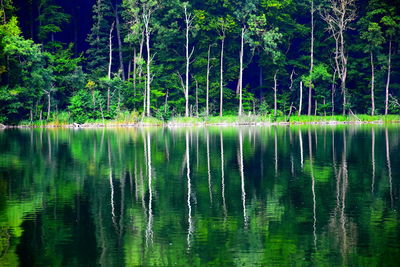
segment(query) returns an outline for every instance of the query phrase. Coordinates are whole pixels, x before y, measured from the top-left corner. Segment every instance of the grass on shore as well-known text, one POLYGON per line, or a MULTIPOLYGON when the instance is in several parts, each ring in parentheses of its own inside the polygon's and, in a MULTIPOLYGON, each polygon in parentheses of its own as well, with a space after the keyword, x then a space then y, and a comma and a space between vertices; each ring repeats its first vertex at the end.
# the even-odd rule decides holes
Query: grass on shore
MULTIPOLYGON (((286 116, 276 117, 275 119, 272 115, 264 116, 258 116, 254 115, 250 116, 236 116, 232 115, 203 117, 175 117, 166 122, 153 117, 143 117, 136 113, 123 112, 117 115, 115 119, 111 120, 89 120, 82 125, 87 126, 126 126, 130 125, 151 126, 159 126, 168 124, 172 126, 177 125, 213 125, 230 124, 235 125, 256 124, 260 123, 265 124, 275 123, 280 124, 284 123, 299 124, 326 123, 365 122, 378 122, 383 123, 400 122, 400 115, 389 115, 385 116, 381 115, 374 116, 366 115, 354 115, 316 116, 291 116, 289 120, 286 116)), ((68 114, 69 113, 61 113, 53 116, 49 122, 45 120, 32 122, 28 121, 24 121, 20 122, 19 126, 48 127, 61 127, 75 124, 68 114)))

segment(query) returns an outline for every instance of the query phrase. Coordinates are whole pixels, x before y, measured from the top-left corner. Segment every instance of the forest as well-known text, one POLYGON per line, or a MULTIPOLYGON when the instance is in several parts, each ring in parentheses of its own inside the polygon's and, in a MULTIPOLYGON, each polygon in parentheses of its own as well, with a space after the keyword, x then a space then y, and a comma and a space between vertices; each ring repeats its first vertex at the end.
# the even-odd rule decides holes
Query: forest
POLYGON ((400 58, 399 54, 400 28, 400 2, 396 0, 242 0, 193 0, 186 2, 179 0, 69 0, 0 0, 0 123, 12 125, 37 121, 65 120, 80 123, 99 120, 109 120, 121 117, 153 117, 166 121, 173 117, 244 116, 253 115, 277 117, 290 114, 322 116, 338 114, 358 114, 383 115, 400 113, 400 58))

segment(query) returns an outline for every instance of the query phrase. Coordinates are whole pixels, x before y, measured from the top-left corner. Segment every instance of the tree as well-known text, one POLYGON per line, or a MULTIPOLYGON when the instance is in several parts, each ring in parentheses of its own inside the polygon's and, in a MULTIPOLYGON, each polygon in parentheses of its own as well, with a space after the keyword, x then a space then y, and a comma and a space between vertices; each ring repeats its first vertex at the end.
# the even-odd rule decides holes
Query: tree
MULTIPOLYGON (((315 29, 314 22, 314 15, 315 11, 314 4, 314 0, 310 0, 310 5, 311 25, 311 35, 310 54, 310 77, 312 77, 313 70, 314 66, 314 27, 315 29)), ((308 116, 312 115, 311 114, 312 102, 312 80, 310 80, 309 91, 308 112, 308 116)))
POLYGON ((53 0, 40 0, 38 10, 39 14, 38 19, 39 24, 38 35, 38 40, 47 45, 45 46, 51 50, 61 48, 61 43, 55 40, 55 33, 63 32, 61 28, 64 24, 67 24, 70 20, 70 15, 63 12, 61 6, 55 4, 53 0))
MULTIPOLYGON (((278 28, 274 28, 267 23, 267 18, 265 14, 258 16, 252 16, 249 22, 249 28, 252 33, 260 39, 252 39, 250 42, 253 48, 260 47, 267 55, 271 57, 273 65, 278 61, 282 54, 280 52, 278 48, 278 44, 279 40, 283 37, 281 33, 278 32, 278 28)), ((274 116, 277 117, 277 78, 278 70, 276 70, 274 74, 274 88, 273 86, 274 94, 274 116)))
POLYGON ((120 18, 119 9, 118 10, 119 5, 117 0, 116 0, 114 4, 115 5, 112 5, 114 13, 116 27, 118 46, 118 53, 119 57, 120 69, 122 76, 122 78, 125 82, 125 72, 123 56, 123 50, 121 34, 120 18))
POLYGON ((384 28, 384 34, 388 42, 388 53, 387 76, 385 92, 385 115, 387 115, 389 111, 389 95, 391 78, 392 60, 392 45, 394 40, 397 39, 400 32, 400 17, 399 13, 398 6, 390 6, 384 3, 379 11, 383 13, 382 14, 381 22, 384 28))
POLYGON ((93 25, 87 39, 88 45, 89 43, 89 48, 86 53, 88 54, 87 66, 87 70, 91 73, 93 77, 106 77, 108 72, 107 70, 109 54, 109 34, 111 23, 110 21, 114 18, 109 0, 97 0, 95 5, 93 7, 93 25))
POLYGON ((146 89, 146 97, 147 101, 146 106, 146 114, 149 118, 150 114, 150 103, 151 87, 151 83, 153 79, 152 75, 151 74, 151 64, 153 60, 152 56, 151 55, 150 40, 152 31, 151 24, 152 15, 158 7, 158 2, 153 0, 149 0, 141 3, 142 5, 142 16, 144 24, 145 33, 146 39, 146 48, 147 52, 146 65, 147 70, 146 89))
POLYGON ((242 101, 243 95, 243 81, 244 59, 244 54, 245 36, 248 30, 248 25, 247 23, 250 18, 257 9, 257 5, 259 1, 255 0, 247 0, 242 2, 240 8, 239 5, 234 13, 239 24, 241 28, 240 31, 241 32, 240 36, 240 40, 239 69, 238 91, 239 97, 239 104, 238 115, 241 116, 243 111, 243 105, 242 101))
POLYGON ((337 75, 341 81, 341 89, 343 97, 343 114, 347 113, 346 112, 347 100, 347 94, 346 83, 348 72, 348 55, 347 51, 345 34, 348 28, 350 23, 356 19, 356 15, 355 0, 329 0, 329 7, 324 10, 322 16, 326 23, 331 36, 335 41, 335 48, 334 57, 337 75))
MULTIPOLYGON (((10 78, 5 86, 1 87, 2 92, 0 101, 3 107, 2 113, 7 115, 1 119, 7 121, 13 121, 26 116, 29 111, 32 121, 34 105, 38 112, 39 102, 44 93, 50 88, 53 80, 52 70, 48 66, 48 53, 43 53, 40 46, 36 44, 31 40, 26 40, 22 37, 22 33, 18 25, 18 21, 15 17, 11 17, 7 23, 0 25, 1 47, 3 52, 6 56, 8 62, 6 70, 10 78)), ((40 108, 40 118, 42 118, 42 111, 40 108)), ((50 106, 48 103, 48 111, 50 106)))
POLYGON ((184 15, 184 19, 186 27, 185 30, 185 37, 186 41, 185 46, 186 60, 186 64, 185 85, 185 117, 189 117, 189 77, 190 65, 191 57, 193 56, 194 48, 194 46, 190 52, 189 44, 190 32, 193 25, 193 20, 194 18, 192 14, 188 13, 187 6, 188 8, 188 4, 186 1, 184 4, 183 2, 184 15))
POLYGON ((368 6, 368 11, 366 15, 360 19, 359 24, 361 28, 361 39, 366 41, 367 45, 363 48, 365 52, 369 53, 370 57, 371 71, 371 115, 374 116, 376 108, 375 107, 375 58, 376 54, 380 49, 385 40, 383 36, 382 28, 378 22, 374 21, 376 12, 376 0, 370 0, 368 6))

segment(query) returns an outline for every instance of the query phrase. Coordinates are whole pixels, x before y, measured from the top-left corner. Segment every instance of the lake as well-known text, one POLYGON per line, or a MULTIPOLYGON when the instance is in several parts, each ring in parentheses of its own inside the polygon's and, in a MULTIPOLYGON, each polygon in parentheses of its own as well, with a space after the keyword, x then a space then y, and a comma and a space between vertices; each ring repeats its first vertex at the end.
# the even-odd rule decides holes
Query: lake
POLYGON ((313 126, 170 128, 80 129, 17 129, 0 130, 0 266, 243 266, 286 266, 290 265, 345 266, 397 266, 400 262, 400 156, 400 126, 354 125, 350 126, 313 126))

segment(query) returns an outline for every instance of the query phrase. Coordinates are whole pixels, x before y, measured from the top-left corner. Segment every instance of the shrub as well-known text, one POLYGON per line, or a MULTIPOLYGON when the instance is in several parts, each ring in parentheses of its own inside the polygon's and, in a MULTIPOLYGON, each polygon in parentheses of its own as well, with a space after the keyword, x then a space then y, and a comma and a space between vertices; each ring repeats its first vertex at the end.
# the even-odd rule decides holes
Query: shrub
POLYGON ((159 107, 155 113, 155 117, 160 120, 165 121, 167 121, 171 119, 172 115, 172 111, 169 105, 167 104, 164 105, 160 107, 159 107))
POLYGON ((78 123, 82 123, 86 122, 90 120, 95 120, 104 117, 105 101, 104 97, 100 93, 99 91, 94 91, 90 92, 86 90, 79 90, 76 94, 71 97, 70 102, 68 109, 74 121, 78 123))

